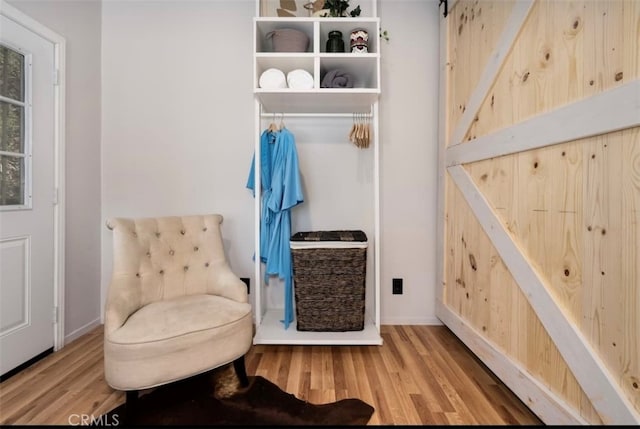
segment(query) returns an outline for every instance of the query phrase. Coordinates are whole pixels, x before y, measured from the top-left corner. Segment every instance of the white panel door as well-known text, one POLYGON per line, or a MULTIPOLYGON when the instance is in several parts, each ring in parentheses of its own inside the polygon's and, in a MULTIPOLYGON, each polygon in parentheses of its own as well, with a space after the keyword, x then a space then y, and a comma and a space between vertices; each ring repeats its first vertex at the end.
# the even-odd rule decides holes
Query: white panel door
POLYGON ((54 117, 54 44, 4 16, 0 17, 0 376, 54 346, 53 310, 54 304, 54 117))

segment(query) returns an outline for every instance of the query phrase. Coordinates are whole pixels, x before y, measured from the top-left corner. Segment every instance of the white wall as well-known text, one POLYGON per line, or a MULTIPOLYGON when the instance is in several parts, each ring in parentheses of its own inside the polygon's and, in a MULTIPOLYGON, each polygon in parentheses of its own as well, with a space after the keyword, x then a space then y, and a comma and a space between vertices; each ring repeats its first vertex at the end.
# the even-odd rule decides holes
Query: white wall
POLYGON ((99 323, 100 311, 100 191, 100 130, 101 126, 100 111, 100 74, 101 3, 95 0, 73 1, 43 1, 9 0, 10 4, 62 36, 66 39, 66 168, 65 245, 65 336, 68 342, 99 323))
POLYGON ((436 227, 438 104, 439 19, 438 0, 379 0, 378 9, 382 29, 389 32, 389 42, 381 41, 381 93, 380 106, 381 158, 381 260, 381 319, 383 324, 441 324, 435 315, 436 271, 436 227), (404 295, 391 295, 392 278, 404 278, 404 295))
MULTIPOLYGON (((102 221, 114 216, 126 217, 218 213, 224 214, 223 235, 232 267, 241 277, 253 277, 253 198, 245 186, 253 152, 254 136, 252 80, 253 18, 256 4, 252 1, 111 1, 103 2, 102 41, 102 131, 102 221)), ((111 232, 102 227, 102 259, 103 299, 110 276, 112 256, 111 232)))

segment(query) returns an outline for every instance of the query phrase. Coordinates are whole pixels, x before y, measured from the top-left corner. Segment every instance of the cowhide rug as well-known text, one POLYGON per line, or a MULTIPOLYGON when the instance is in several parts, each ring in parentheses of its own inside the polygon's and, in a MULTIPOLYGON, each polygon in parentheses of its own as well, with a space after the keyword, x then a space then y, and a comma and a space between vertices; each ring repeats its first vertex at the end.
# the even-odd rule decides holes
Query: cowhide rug
POLYGON ((249 376, 250 383, 248 387, 240 387, 232 366, 228 365, 200 375, 159 387, 141 395, 132 410, 128 410, 124 403, 104 415, 102 421, 118 422, 122 425, 131 426, 135 425, 158 426, 174 425, 181 426, 204 425, 208 426, 239 425, 243 426, 258 425, 282 426, 291 425, 328 425, 333 426, 356 425, 366 425, 375 409, 361 400, 352 398, 324 404, 314 404, 298 399, 293 395, 281 390, 278 386, 261 376, 249 376))

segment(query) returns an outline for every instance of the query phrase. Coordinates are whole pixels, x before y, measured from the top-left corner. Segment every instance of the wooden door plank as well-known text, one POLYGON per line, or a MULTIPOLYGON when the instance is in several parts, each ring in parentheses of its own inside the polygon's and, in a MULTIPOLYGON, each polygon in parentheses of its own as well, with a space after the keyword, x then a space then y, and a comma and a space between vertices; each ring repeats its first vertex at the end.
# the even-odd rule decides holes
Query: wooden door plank
POLYGON ((534 0, 524 0, 522 1, 517 1, 505 28, 499 39, 498 45, 492 54, 488 63, 484 70, 479 82, 467 103, 465 110, 457 124, 451 139, 451 143, 454 144, 461 142, 469 129, 478 111, 500 71, 501 67, 508 55, 534 4, 534 0))
POLYGON ((553 299, 540 275, 524 256, 522 252, 464 168, 460 166, 452 166, 448 171, 486 233, 527 298, 538 317, 585 392, 589 397, 605 424, 640 424, 640 417, 621 390, 598 355, 593 350, 581 332, 568 320, 563 311, 553 299))

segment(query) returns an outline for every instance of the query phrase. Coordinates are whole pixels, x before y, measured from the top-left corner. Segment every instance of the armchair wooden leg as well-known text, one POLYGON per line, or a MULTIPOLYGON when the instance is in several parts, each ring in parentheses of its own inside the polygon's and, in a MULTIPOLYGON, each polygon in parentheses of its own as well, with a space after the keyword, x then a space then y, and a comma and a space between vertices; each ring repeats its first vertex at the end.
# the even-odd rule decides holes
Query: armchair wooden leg
POLYGON ((125 423, 128 422, 130 423, 134 414, 134 410, 135 410, 138 399, 138 390, 125 391, 126 396, 125 409, 125 423))
POLYGON ((234 368, 239 380, 242 387, 245 387, 249 385, 249 381, 246 372, 244 357, 244 355, 233 361, 234 368))
POLYGON ((126 403, 127 407, 132 406, 134 406, 138 399, 138 391, 136 390, 129 390, 131 391, 126 391, 126 403))

